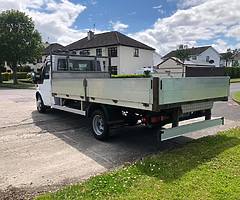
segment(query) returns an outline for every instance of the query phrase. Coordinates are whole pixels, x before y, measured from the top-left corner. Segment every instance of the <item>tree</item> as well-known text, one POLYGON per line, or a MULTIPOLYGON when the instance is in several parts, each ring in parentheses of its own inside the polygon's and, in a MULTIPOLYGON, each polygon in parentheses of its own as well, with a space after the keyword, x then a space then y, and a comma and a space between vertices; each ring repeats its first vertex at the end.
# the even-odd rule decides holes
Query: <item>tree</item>
POLYGON ((232 50, 231 49, 227 49, 227 52, 222 55, 222 57, 225 61, 226 62, 226 66, 227 68, 227 63, 231 60, 234 54, 232 50))
POLYGON ((185 60, 188 60, 190 55, 189 56, 189 51, 186 49, 177 49, 176 52, 176 57, 180 59, 184 64, 185 60))
POLYGON ((23 64, 27 62, 32 62, 42 54, 43 48, 41 37, 38 31, 36 30, 32 19, 22 12, 13 10, 8 10, 0 13, 0 50, 2 57, 9 65, 13 72, 13 80, 14 84, 17 84, 17 66, 23 64))
POLYGON ((2 75, 4 64, 4 60, 2 54, 1 56, 2 52, 0 50, 0 83, 2 83, 3 79, 2 80, 2 75))

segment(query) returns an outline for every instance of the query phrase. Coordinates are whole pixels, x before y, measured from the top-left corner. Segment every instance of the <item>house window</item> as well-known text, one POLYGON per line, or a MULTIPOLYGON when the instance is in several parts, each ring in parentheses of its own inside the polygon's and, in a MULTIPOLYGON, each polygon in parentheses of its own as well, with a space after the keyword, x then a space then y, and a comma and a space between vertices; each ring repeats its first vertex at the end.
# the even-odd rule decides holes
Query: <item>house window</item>
POLYGON ((206 56, 206 62, 209 62, 210 58, 209 56, 206 56))
POLYGON ((108 48, 108 56, 111 57, 117 57, 117 47, 112 47, 108 48))
POLYGON ((118 71, 117 66, 112 66, 111 69, 111 74, 116 75, 118 74, 118 71))
POLYGON ((192 60, 197 60, 197 56, 192 56, 192 60))
POLYGON ((102 57, 102 48, 98 48, 97 50, 96 48, 96 56, 98 57, 102 57))
POLYGON ((134 57, 139 57, 139 50, 140 49, 136 48, 134 50, 134 57))
POLYGON ((81 50, 79 53, 80 55, 85 56, 89 56, 90 54, 90 50, 81 50))

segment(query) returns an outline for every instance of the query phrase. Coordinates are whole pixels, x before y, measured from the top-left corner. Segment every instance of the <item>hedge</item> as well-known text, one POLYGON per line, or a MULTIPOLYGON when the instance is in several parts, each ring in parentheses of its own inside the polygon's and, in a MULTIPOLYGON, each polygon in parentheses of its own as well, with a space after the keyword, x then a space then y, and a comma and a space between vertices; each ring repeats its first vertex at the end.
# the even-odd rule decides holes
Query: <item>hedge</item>
POLYGON ((224 71, 225 69, 225 75, 230 76, 230 78, 240 78, 240 67, 225 67, 224 71))
POLYGON ((121 75, 113 75, 110 77, 115 78, 145 78, 150 77, 144 74, 123 74, 121 75))
MULTIPOLYGON (((4 81, 8 81, 12 79, 13 79, 13 74, 12 73, 4 72, 6 73, 2 73, 2 80, 4 81)), ((27 74, 29 73, 26 72, 17 72, 17 79, 27 79, 28 78, 27 74)))

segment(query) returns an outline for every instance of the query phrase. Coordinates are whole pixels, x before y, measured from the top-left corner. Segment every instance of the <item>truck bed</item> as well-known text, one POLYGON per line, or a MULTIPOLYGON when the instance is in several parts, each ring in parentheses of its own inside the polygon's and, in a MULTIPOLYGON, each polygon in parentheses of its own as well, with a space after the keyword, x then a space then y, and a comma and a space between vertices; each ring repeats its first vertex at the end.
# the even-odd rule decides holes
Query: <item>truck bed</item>
POLYGON ((158 77, 144 78, 110 78, 102 75, 97 78, 93 78, 94 76, 85 77, 79 72, 74 73, 64 72, 53 72, 52 77, 52 92, 55 97, 66 98, 105 104, 111 105, 122 106, 144 110, 157 111, 172 106, 182 104, 186 104, 198 101, 209 101, 226 100, 229 94, 229 77, 205 77, 183 78, 162 78, 158 77))

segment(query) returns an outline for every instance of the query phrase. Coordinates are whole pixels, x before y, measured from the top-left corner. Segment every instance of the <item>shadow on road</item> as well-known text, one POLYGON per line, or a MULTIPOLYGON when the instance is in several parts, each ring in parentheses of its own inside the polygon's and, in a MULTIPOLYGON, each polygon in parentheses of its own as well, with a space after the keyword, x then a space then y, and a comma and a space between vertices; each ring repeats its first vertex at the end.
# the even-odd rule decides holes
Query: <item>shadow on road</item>
POLYGON ((46 132, 53 134, 82 153, 91 158, 101 165, 107 168, 115 167, 123 164, 140 158, 146 155, 152 154, 165 149, 170 149, 179 145, 177 141, 181 140, 185 142, 190 140, 189 138, 183 137, 173 140, 166 141, 161 143, 159 147, 157 144, 156 135, 156 131, 139 126, 135 127, 123 127, 116 129, 111 130, 111 136, 109 140, 105 142, 98 141, 92 136, 89 127, 89 121, 85 118, 78 115, 73 114, 55 110, 51 110, 46 114, 40 114, 36 111, 32 112, 32 117, 35 125, 41 128, 42 135, 46 132))

